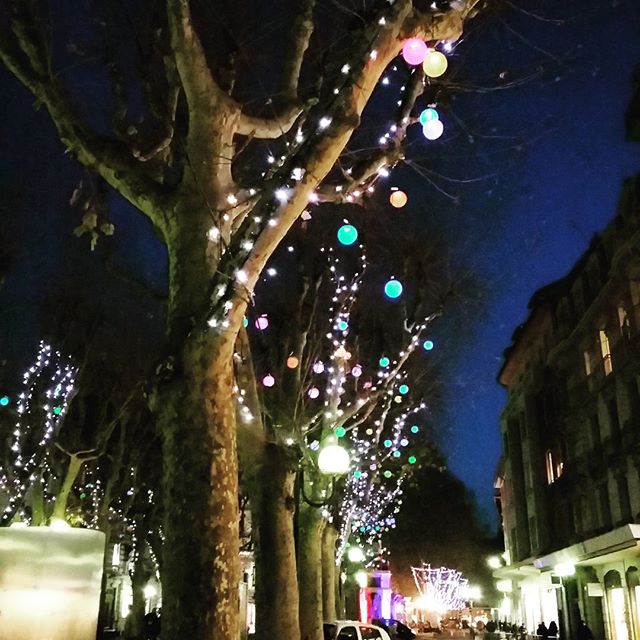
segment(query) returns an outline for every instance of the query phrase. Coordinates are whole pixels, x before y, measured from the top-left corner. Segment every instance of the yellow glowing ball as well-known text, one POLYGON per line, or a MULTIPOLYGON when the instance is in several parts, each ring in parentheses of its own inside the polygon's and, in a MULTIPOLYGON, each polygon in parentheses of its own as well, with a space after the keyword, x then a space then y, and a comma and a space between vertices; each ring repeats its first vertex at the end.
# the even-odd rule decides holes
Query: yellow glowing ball
POLYGON ((398 190, 391 193, 390 202, 393 207, 397 208, 401 208, 405 206, 408 200, 408 198, 405 192, 398 190))
POLYGON ((423 69, 426 75, 432 78, 436 78, 442 76, 446 71, 448 64, 446 56, 440 52, 435 50, 429 50, 423 62, 423 69))
POLYGON ((295 369, 298 366, 299 362, 298 358, 294 356, 289 356, 286 362, 286 366, 291 369, 295 369))

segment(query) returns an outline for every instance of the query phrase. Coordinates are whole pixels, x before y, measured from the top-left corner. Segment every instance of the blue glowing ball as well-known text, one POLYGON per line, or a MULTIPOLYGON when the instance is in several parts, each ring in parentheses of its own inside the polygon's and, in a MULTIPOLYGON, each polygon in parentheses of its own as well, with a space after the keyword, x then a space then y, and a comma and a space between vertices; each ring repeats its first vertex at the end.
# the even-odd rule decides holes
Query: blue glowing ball
POLYGON ((358 231, 354 226, 349 224, 345 224, 338 229, 337 236, 339 242, 343 245, 348 246, 353 244, 357 241, 358 235, 358 231))
POLYGON ((431 107, 422 111, 419 116, 419 121, 421 125, 425 125, 428 121, 435 120, 439 120, 439 115, 436 109, 431 107))
POLYGON ((398 280, 392 279, 386 283, 384 288, 384 292, 387 297, 391 299, 397 299, 402 294, 403 290, 403 286, 398 280))

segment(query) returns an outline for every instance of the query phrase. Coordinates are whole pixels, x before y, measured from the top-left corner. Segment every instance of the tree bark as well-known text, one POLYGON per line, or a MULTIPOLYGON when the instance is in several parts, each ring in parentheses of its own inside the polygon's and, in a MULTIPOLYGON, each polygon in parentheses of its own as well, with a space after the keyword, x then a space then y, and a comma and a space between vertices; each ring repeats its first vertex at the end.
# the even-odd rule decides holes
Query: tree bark
POLYGON ((322 580, 322 533, 325 522, 321 516, 319 509, 312 507, 301 501, 299 508, 298 531, 298 579, 300 599, 300 627, 302 640, 323 640, 322 625, 323 621, 322 580))
POLYGON ((64 520, 69 496, 74 483, 81 469, 83 462, 77 455, 70 455, 66 473, 60 489, 56 498, 51 518, 56 519, 64 520))
POLYGON ((336 596, 336 572, 335 551, 337 535, 337 531, 333 525, 327 524, 324 529, 322 543, 322 583, 323 605, 323 620, 328 621, 337 619, 336 596))
POLYGON ((267 640, 275 636, 288 639, 298 639, 300 635, 298 586, 297 578, 293 519, 295 504, 294 493, 295 473, 279 446, 269 443, 265 448, 265 460, 261 476, 262 487, 258 514, 258 544, 256 558, 256 625, 257 637, 261 640, 267 640))
POLYGON ((228 640, 237 638, 239 633, 239 583, 238 478, 233 374, 230 348, 214 331, 196 331, 187 339, 171 381, 158 389, 156 410, 163 440, 164 528, 166 538, 163 547, 163 622, 162 637, 168 640, 187 637, 191 640, 228 640))
POLYGON ((133 622, 133 628, 136 638, 142 639, 144 631, 145 599, 144 588, 152 574, 145 568, 144 554, 139 549, 135 558, 131 575, 131 581, 133 601, 129 616, 132 616, 133 622))

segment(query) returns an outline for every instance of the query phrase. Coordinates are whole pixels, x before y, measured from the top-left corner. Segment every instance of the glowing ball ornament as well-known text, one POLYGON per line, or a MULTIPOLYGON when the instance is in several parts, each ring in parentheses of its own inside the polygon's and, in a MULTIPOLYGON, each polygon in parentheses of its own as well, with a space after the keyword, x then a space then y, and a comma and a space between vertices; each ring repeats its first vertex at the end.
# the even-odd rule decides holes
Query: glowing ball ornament
POLYGON ((390 363, 390 361, 388 357, 384 356, 379 359, 379 365, 382 367, 388 367, 390 363))
POLYGON ((350 547, 347 553, 348 560, 354 563, 358 563, 363 562, 365 557, 363 551, 358 547, 350 547))
POLYGON ((409 464, 415 464, 416 462, 416 457, 414 456, 409 456, 408 460, 409 464))
POLYGON ((275 378, 270 374, 268 374, 263 377, 262 382, 264 386, 269 388, 274 386, 275 384, 275 378))
POLYGON ((392 446, 392 441, 388 439, 383 442, 384 446, 388 448, 392 446))
POLYGON ((321 449, 318 458, 318 466, 322 474, 331 475, 337 475, 346 473, 349 469, 350 461, 349 453, 342 447, 336 444, 330 444, 321 449))
POLYGON ((260 330, 264 330, 268 328, 269 324, 269 321, 266 315, 265 315, 258 317, 255 321, 255 327, 260 330))
POLYGON ((314 373, 319 374, 323 373, 325 369, 324 363, 320 361, 316 361, 318 362, 314 363, 313 368, 314 373))
POLYGON ((430 120, 426 123, 425 123, 422 129, 424 137, 429 140, 436 140, 442 136, 444 130, 444 126, 441 120, 430 120))
POLYGON ((247 328, 249 323, 247 318, 245 317, 243 317, 243 327, 246 328, 247 328))
POLYGON ((346 433, 346 429, 344 427, 340 426, 335 429, 335 433, 336 437, 340 438, 344 437, 346 433))
POLYGON ((405 41, 402 51, 402 55, 407 64, 415 66, 423 63, 425 60, 428 53, 428 48, 426 44, 422 39, 413 37, 405 41))
POLYGON ((389 199, 392 206, 396 208, 401 208, 405 206, 408 200, 406 193, 400 190, 397 190, 392 192, 389 199))
POLYGON ((0 406, 5 407, 9 405, 10 400, 8 396, 4 395, 5 396, 0 397, 0 406))
POLYGON ((346 321, 342 320, 339 320, 337 324, 339 330, 342 331, 346 331, 348 328, 348 324, 346 321))
POLYGON ((385 284, 384 288, 384 292, 387 297, 391 299, 395 299, 399 298, 403 291, 403 286, 398 280, 392 279, 385 284))
POLYGON ((419 427, 417 425, 413 425, 411 428, 411 432, 414 434, 418 433, 419 431, 419 427))
POLYGON ((298 365, 299 363, 299 359, 293 355, 288 357, 286 362, 286 366, 291 369, 295 369, 298 365))
POLYGON ((425 109, 421 112, 419 116, 419 120, 420 124, 424 126, 428 122, 432 120, 439 120, 439 116, 438 111, 434 108, 430 107, 425 109))
POLYGON ((423 344, 423 348, 427 351, 429 351, 433 349, 434 348, 434 344, 433 341, 429 340, 426 340, 423 344))
POLYGON ((319 397, 320 393, 319 389, 316 387, 311 387, 308 391, 308 396, 312 399, 316 399, 319 397))
POLYGON ((448 68, 448 61, 445 55, 438 51, 431 48, 426 54, 422 63, 424 72, 428 77, 435 78, 442 76, 448 68))
POLYGON ((409 389, 408 385, 404 384, 401 384, 398 390, 400 394, 405 395, 408 393, 409 389))
POLYGON ((391 471, 387 470, 383 473, 383 474, 385 478, 390 478, 392 475, 391 471))
POLYGON ((362 366, 358 364, 357 364, 352 368, 351 373, 354 378, 357 378, 361 376, 363 372, 362 366))
POLYGON ((358 237, 358 231, 354 226, 349 224, 345 224, 338 229, 337 236, 339 242, 343 245, 348 246, 353 245, 357 241, 358 237))
POLYGON ((399 450, 395 450, 393 453, 393 457, 397 457, 396 458, 401 456, 401 452, 399 450))

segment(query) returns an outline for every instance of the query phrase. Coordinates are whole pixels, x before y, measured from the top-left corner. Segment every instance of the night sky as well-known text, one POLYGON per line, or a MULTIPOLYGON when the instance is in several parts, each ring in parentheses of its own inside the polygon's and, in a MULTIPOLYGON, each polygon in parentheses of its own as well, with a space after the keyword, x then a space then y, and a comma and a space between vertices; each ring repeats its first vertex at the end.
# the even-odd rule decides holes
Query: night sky
MULTIPOLYGON (((552 77, 489 97, 493 122, 501 122, 501 133, 519 126, 527 130, 531 142, 526 145, 519 161, 502 173, 497 188, 503 196, 492 211, 490 203, 495 196, 482 185, 465 199, 468 207, 476 213, 471 243, 465 246, 484 273, 491 293, 488 308, 458 363, 451 412, 451 436, 444 441, 450 468, 474 490, 486 519, 494 520, 493 482, 500 453, 498 421, 507 394, 495 381, 503 353, 516 326, 526 318, 528 301, 537 288, 564 275, 586 249, 593 234, 601 230, 614 215, 622 179, 640 171, 640 146, 625 142, 624 115, 632 90, 631 78, 634 67, 640 63, 640 2, 612 2, 564 3, 574 7, 575 19, 558 26, 531 20, 525 48, 540 49, 538 57, 543 62, 547 58, 552 77), (558 57, 571 49, 577 56, 565 65, 546 56, 546 52, 558 57), (485 216, 486 226, 477 221, 485 216)), ((474 102, 487 104, 487 96, 476 96, 474 102)), ((474 52, 483 48, 476 41, 474 52)))
MULTIPOLYGON (((640 170, 640 146, 624 142, 624 113, 630 96, 632 71, 640 62, 640 2, 591 0, 565 3, 561 24, 549 19, 557 15, 556 1, 528 2, 544 20, 518 12, 480 20, 451 55, 451 75, 455 81, 457 68, 499 87, 500 72, 506 74, 505 86, 524 69, 542 70, 519 87, 497 91, 462 94, 443 109, 443 119, 451 126, 439 145, 446 156, 437 167, 442 176, 429 185, 417 179, 415 171, 400 169, 395 179, 414 199, 433 199, 451 231, 460 238, 458 249, 483 278, 487 302, 466 335, 443 334, 437 348, 442 359, 455 341, 449 415, 443 419, 441 440, 451 468, 474 492, 487 522, 493 522, 493 480, 499 456, 499 415, 506 396, 494 379, 515 327, 526 318, 528 300, 537 288, 563 275, 587 247, 591 237, 613 217, 622 179, 640 170)), ((83 172, 66 158, 45 113, 33 111, 31 98, 4 70, 0 70, 0 187, 3 195, 0 213, 4 221, 0 236, 11 251, 13 271, 0 292, 0 359, 21 360, 37 334, 41 318, 40 301, 63 272, 87 268, 92 258, 83 242, 68 240, 79 216, 68 209, 69 195, 83 172)), ((112 216, 117 228, 115 242, 127 265, 156 287, 166 269, 166 255, 142 218, 114 199, 112 216)))

